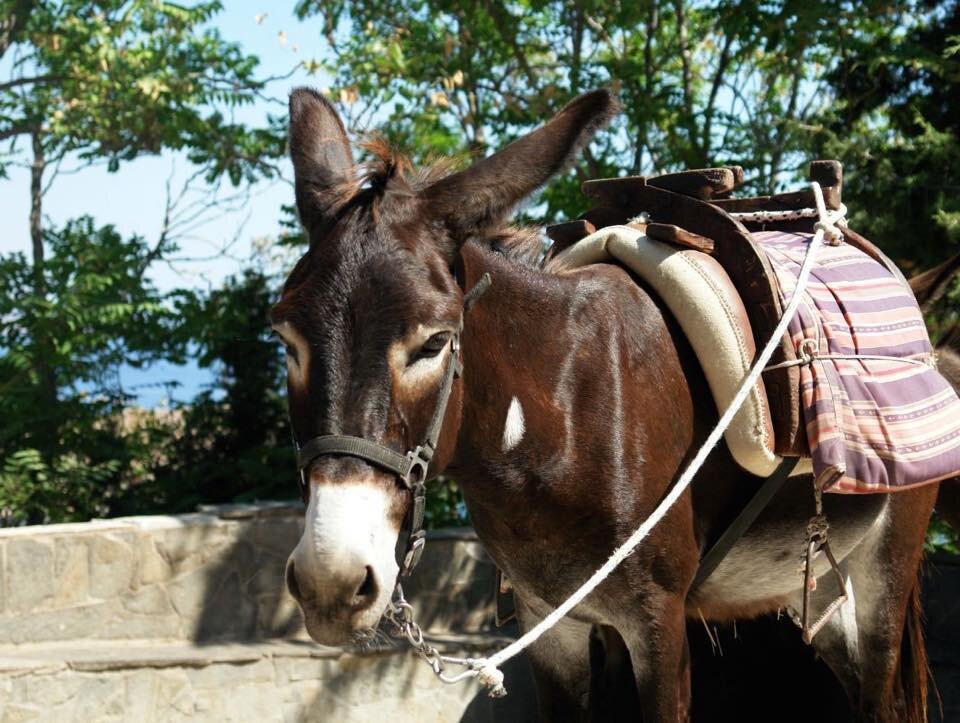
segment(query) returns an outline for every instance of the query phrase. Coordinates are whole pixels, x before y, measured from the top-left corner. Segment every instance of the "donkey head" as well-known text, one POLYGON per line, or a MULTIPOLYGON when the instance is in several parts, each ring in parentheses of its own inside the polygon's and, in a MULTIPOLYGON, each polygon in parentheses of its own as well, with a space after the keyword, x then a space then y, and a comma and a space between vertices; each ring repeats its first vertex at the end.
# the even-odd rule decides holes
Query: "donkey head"
MULTIPOLYGON (((287 349, 289 409, 295 436, 301 443, 316 436, 335 434, 362 437, 404 453, 422 440, 434 408, 463 305, 463 291, 453 271, 460 246, 468 239, 483 240, 509 235, 505 220, 514 207, 566 166, 579 147, 615 112, 615 102, 606 90, 577 97, 545 126, 464 171, 444 175, 435 171, 415 174, 405 161, 377 143, 368 147, 375 160, 360 169, 355 168, 344 127, 332 106, 319 93, 299 88, 290 97, 290 143, 298 211, 311 244, 286 281, 270 320, 287 349)), ((392 474, 351 456, 322 456, 304 470, 307 509, 304 533, 287 563, 286 584, 302 608, 309 634, 320 643, 339 644, 363 634, 378 623, 389 601, 399 568, 396 556, 398 538, 411 504, 411 495, 392 474)), ((437 474, 453 454, 460 417, 460 383, 456 383, 430 473, 437 474)))

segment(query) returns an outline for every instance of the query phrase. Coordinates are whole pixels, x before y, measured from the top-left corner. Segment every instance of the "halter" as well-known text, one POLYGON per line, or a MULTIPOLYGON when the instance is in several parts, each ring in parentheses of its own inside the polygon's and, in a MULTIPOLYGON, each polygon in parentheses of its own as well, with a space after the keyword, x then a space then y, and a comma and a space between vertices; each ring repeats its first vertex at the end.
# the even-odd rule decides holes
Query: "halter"
POLYGON ((382 444, 362 437, 343 435, 323 435, 312 438, 300 446, 295 442, 301 494, 306 501, 307 482, 306 471, 316 458, 329 455, 343 455, 355 457, 393 473, 401 484, 412 492, 413 504, 406 518, 401 538, 407 536, 402 547, 398 538, 397 557, 401 576, 408 576, 420 561, 425 543, 424 525, 427 477, 429 465, 435 453, 455 378, 461 376, 463 367, 459 359, 461 334, 463 330, 464 315, 491 284, 490 274, 485 273, 465 296, 457 330, 452 336, 450 354, 441 383, 435 408, 422 443, 404 454, 382 444))

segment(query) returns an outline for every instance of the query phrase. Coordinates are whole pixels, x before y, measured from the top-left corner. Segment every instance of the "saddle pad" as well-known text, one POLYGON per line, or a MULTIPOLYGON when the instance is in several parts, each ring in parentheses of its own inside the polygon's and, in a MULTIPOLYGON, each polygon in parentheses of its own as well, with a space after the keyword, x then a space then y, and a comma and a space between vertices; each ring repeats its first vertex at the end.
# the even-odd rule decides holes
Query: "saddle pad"
MULTIPOLYGON (((602 228, 560 253, 552 262, 557 269, 572 269, 602 262, 619 262, 631 270, 652 288, 674 315, 698 358, 718 409, 725 410, 748 373, 756 352, 752 330, 742 302, 727 274, 715 259, 699 251, 678 248, 647 237, 641 230, 628 226, 615 225, 602 228)), ((760 380, 723 436, 735 461, 748 472, 763 477, 770 475, 781 461, 774 451, 773 429, 766 393, 760 380)), ((805 470, 798 468, 796 475, 805 470)))
MULTIPOLYGON (((960 472, 960 401, 951 385, 935 370, 935 359, 921 312, 910 289, 882 265, 858 249, 844 243, 822 246, 798 311, 789 328, 800 357, 810 359, 800 367, 802 412, 810 447, 816 484, 826 491, 844 493, 888 492, 910 488, 954 476, 960 472)), ((776 274, 784 302, 791 298, 811 234, 790 232, 757 232, 752 235, 766 254, 776 274)))

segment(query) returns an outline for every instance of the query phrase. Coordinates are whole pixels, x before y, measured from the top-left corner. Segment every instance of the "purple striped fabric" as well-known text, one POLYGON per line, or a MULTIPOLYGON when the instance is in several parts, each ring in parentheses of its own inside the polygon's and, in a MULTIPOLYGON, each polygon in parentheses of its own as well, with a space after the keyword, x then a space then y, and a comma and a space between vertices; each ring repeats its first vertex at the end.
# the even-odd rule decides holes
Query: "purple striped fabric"
MULTIPOLYGON (((906 489, 960 474, 960 401, 950 384, 935 370, 933 352, 921 313, 911 292, 881 264, 847 243, 836 246, 822 245, 799 311, 790 326, 790 333, 798 350, 806 340, 820 358, 800 367, 801 400, 816 482, 825 491, 844 493, 886 492, 906 489), (826 359, 825 355, 877 355, 896 359, 826 359)), ((784 303, 791 298, 811 234, 775 232, 753 233, 774 269, 784 303)))

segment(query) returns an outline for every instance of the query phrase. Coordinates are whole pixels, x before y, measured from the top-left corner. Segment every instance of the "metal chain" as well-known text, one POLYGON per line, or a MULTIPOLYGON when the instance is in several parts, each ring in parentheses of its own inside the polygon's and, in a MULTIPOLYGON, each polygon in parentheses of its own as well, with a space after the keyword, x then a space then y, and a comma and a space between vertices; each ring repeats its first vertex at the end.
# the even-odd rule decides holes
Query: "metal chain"
POLYGON ((405 599, 401 584, 398 582, 384 616, 394 628, 391 632, 392 637, 406 640, 413 649, 416 655, 426 662, 440 681, 450 684, 459 682, 465 678, 477 675, 480 666, 478 660, 471 658, 461 658, 443 655, 433 646, 426 642, 421 627, 414 621, 414 610, 411 604, 405 599), (463 672, 453 675, 445 675, 446 665, 455 665, 467 668, 463 672))

